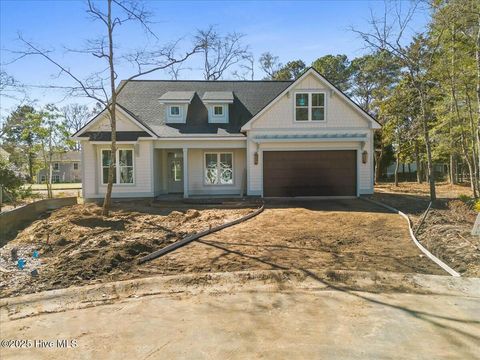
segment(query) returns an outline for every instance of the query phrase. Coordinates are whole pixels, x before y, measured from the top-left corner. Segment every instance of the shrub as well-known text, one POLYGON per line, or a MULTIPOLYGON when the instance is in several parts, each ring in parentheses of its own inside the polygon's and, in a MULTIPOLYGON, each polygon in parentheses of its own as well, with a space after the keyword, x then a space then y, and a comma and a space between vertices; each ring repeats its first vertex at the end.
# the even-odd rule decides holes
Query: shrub
POLYGON ((15 172, 13 168, 5 161, 0 161, 0 183, 2 186, 3 193, 8 195, 4 197, 4 201, 6 200, 10 200, 15 202, 17 198, 22 196, 22 194, 26 192, 22 188, 22 186, 25 182, 23 178, 15 172))
POLYGON ((480 200, 476 200, 474 205, 474 209, 476 212, 480 212, 480 200))

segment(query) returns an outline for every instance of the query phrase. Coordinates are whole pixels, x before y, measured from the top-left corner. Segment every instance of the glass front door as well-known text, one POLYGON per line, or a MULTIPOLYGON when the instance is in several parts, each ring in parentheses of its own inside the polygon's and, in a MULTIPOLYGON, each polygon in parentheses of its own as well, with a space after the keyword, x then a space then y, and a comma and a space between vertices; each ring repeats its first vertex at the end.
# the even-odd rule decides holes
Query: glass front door
POLYGON ((183 154, 179 152, 170 152, 167 157, 168 159, 168 193, 183 193, 183 154))

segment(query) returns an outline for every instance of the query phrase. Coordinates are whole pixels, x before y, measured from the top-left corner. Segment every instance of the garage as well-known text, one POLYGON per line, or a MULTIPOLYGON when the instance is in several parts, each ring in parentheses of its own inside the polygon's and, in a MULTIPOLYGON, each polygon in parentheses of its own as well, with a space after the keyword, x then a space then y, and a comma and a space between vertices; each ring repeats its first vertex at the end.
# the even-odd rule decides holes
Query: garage
POLYGON ((356 150, 324 150, 320 151, 263 151, 263 188, 265 197, 323 196, 357 196, 357 157, 356 150))

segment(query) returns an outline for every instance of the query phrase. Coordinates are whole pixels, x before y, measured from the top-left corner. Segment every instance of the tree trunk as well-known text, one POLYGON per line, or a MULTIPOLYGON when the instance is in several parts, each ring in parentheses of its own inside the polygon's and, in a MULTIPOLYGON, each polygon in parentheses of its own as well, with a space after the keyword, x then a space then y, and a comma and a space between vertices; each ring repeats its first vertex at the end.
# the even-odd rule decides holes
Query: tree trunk
POLYGON ((416 166, 417 172, 416 170, 417 179, 417 183, 421 184, 423 183, 422 170, 422 165, 420 160, 419 149, 418 141, 415 141, 415 158, 416 166))
POLYGON ((474 112, 472 108, 471 99, 468 90, 468 86, 465 86, 466 97, 467 101, 469 117, 469 124, 470 128, 469 131, 471 136, 472 148, 472 160, 473 165, 475 186, 479 195, 480 195, 480 156, 478 151, 479 141, 478 134, 479 132, 478 125, 479 124, 475 125, 474 112))
POLYGON ((379 152, 375 152, 375 183, 376 185, 379 181, 381 174, 381 163, 383 156, 383 147, 382 145, 379 152))
POLYGON ((34 173, 33 171, 35 156, 36 155, 29 150, 28 155, 28 163, 29 179, 28 179, 30 183, 33 183, 34 173))
POLYGON ((398 187, 398 178, 399 162, 399 155, 397 152, 396 157, 396 163, 394 175, 394 179, 395 187, 398 187))
POLYGON ((424 96, 423 91, 417 88, 418 92, 419 91, 422 115, 422 119, 423 131, 425 140, 427 159, 427 167, 428 179, 430 191, 430 199, 433 203, 436 199, 436 194, 434 173, 432 156, 430 138, 429 127, 428 122, 428 118, 424 96))
POLYGON ((116 171, 116 97, 115 80, 116 76, 113 58, 113 34, 112 15, 111 6, 112 0, 108 0, 108 21, 107 25, 108 31, 109 49, 109 53, 108 57, 109 61, 110 79, 111 102, 108 108, 109 110, 111 130, 111 161, 109 165, 108 180, 107 189, 104 200, 102 212, 102 216, 108 216, 111 205, 111 195, 113 187, 114 171, 116 171))

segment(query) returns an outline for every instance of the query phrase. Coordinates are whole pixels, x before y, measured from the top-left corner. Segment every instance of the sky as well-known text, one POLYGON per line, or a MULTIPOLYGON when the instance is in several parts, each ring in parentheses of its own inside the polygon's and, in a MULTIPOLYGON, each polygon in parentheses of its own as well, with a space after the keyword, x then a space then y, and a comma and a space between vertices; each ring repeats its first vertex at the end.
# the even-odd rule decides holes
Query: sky
MULTIPOLYGON (((121 54, 142 48, 151 49, 180 39, 179 50, 187 50, 191 44, 194 33, 199 29, 205 29, 212 25, 222 34, 233 32, 244 34, 243 43, 248 45, 256 60, 266 50, 279 57, 282 63, 301 58, 308 66, 319 57, 329 54, 346 54, 351 60, 367 52, 363 43, 350 28, 368 30, 370 14, 382 14, 386 4, 382 1, 192 1, 166 1, 152 0, 144 2, 152 14, 150 26, 158 39, 148 34, 139 26, 134 23, 123 25, 118 29, 116 40, 116 51, 121 54)), ((69 78, 58 73, 58 69, 38 56, 27 57, 11 63, 16 56, 15 52, 24 48, 18 40, 19 35, 41 47, 50 50, 52 57, 82 79, 93 73, 104 69, 106 64, 92 56, 67 52, 66 49, 83 49, 87 40, 103 35, 104 29, 100 23, 92 21, 86 13, 86 2, 82 0, 0 0, 0 59, 1 69, 24 85, 29 99, 36 101, 38 107, 50 103, 60 106, 75 102, 93 105, 94 101, 79 97, 66 97, 62 91, 41 88, 46 85, 67 86, 73 84, 69 78)), ((201 58, 197 55, 188 60, 179 79, 202 79, 201 58)), ((17 106, 23 96, 18 95, 13 99, 4 92, 0 97, 0 117, 4 117, 17 106)), ((420 12, 412 19, 410 29, 412 33, 423 29, 428 20, 428 14, 420 12)), ((119 62, 118 72, 120 80, 134 74, 134 69, 123 62, 119 62)), ((170 75, 163 71, 143 77, 149 79, 171 79, 170 75)), ((265 76, 256 64, 255 79, 261 79, 265 76)), ((406 8, 410 4, 406 2, 399 3, 406 8)), ((227 74, 226 79, 233 78, 227 74)))

